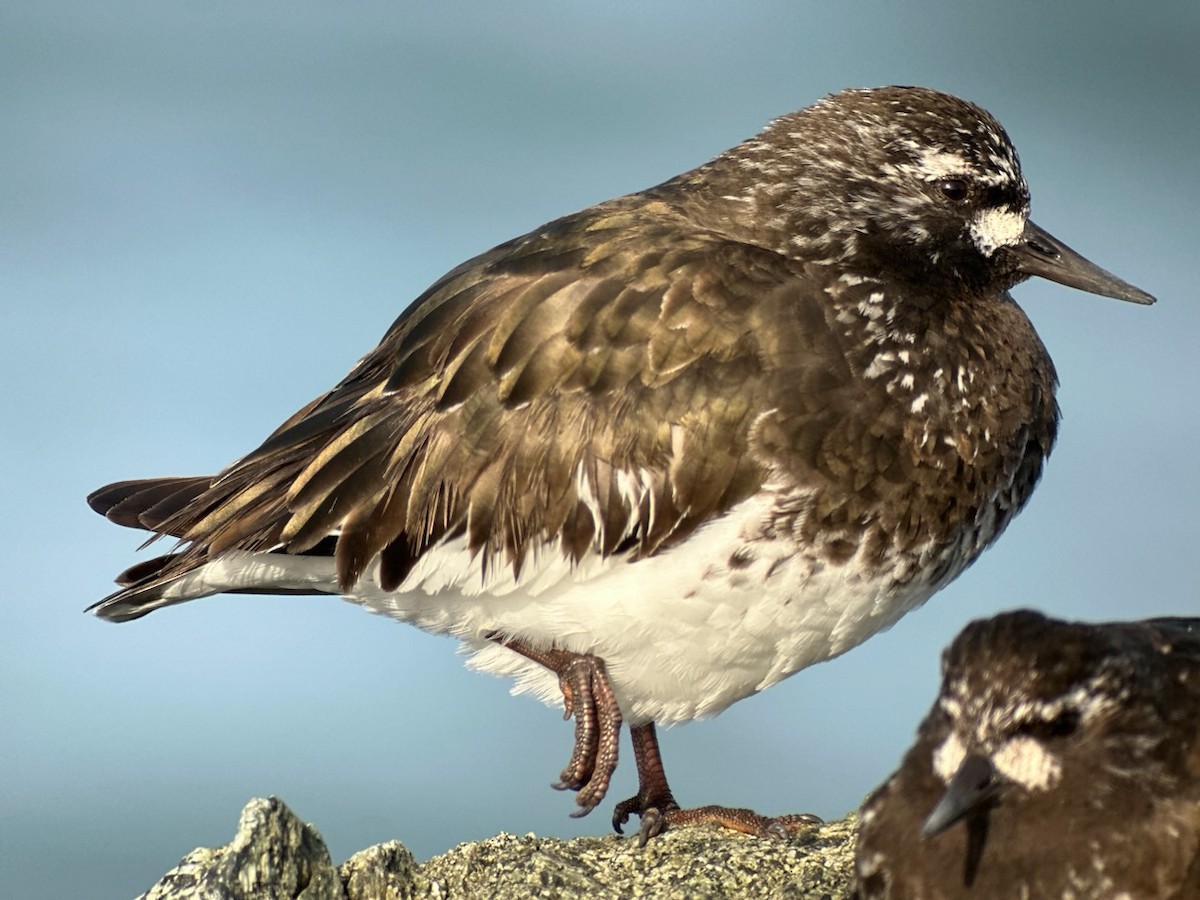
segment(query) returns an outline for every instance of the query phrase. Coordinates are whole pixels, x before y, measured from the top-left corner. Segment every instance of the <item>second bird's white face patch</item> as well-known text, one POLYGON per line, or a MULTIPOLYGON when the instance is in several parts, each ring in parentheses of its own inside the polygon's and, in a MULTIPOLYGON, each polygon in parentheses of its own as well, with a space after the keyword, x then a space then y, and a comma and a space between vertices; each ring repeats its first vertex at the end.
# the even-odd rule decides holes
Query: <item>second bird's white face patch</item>
POLYGON ((1018 736, 1007 741, 992 756, 992 761, 997 771, 1008 780, 1029 790, 1044 790, 1054 785, 1060 779, 1062 768, 1060 760, 1045 748, 1041 742, 1029 736, 1018 736))
MULTIPOLYGON (((1028 790, 1045 790, 1053 786, 1061 776, 1061 761, 1038 740, 1028 736, 1016 736, 1007 741, 991 754, 990 759, 998 774, 1007 780, 1028 790)), ((947 785, 958 770, 966 756, 966 746, 958 735, 951 731, 943 743, 935 749, 932 760, 934 772, 947 785)))
POLYGON ((991 256, 998 249, 1017 245, 1021 241, 1027 221, 1027 215, 1010 209, 993 207, 981 210, 970 224, 969 229, 972 240, 985 256, 991 256))
POLYGON ((951 732, 946 739, 934 752, 932 761, 934 771, 943 782, 948 784, 962 763, 966 755, 966 747, 956 733, 951 732))

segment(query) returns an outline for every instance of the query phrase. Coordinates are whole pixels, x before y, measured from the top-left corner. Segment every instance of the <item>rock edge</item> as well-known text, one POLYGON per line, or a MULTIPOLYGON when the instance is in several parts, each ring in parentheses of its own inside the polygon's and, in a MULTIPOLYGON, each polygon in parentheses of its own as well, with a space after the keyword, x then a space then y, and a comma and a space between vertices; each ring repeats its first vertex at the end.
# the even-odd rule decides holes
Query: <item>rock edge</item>
POLYGON ((837 900, 848 896, 853 860, 854 815, 786 841, 753 838, 714 827, 692 827, 669 831, 639 849, 635 840, 615 836, 562 839, 500 834, 487 840, 463 844, 422 864, 400 842, 392 841, 360 851, 336 868, 319 833, 296 816, 279 798, 253 799, 243 809, 235 839, 222 848, 193 850, 138 900, 402 900, 468 898, 719 898, 794 898, 798 900, 837 900))

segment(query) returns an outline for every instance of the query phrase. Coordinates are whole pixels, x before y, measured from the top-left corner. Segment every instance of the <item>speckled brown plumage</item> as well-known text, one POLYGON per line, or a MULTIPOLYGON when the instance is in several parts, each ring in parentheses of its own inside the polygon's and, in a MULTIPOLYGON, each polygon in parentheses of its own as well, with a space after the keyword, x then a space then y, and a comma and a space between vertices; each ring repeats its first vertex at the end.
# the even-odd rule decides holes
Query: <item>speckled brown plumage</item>
MULTIPOLYGON (((1027 501, 1054 441, 1058 418, 1054 366, 1008 289, 1034 273, 1096 293, 1144 303, 1152 298, 1089 263, 1028 221, 1028 193, 1012 145, 995 118, 966 101, 919 87, 844 92, 772 122, 760 135, 661 185, 566 216, 461 264, 421 295, 339 385, 295 414, 256 449, 212 478, 156 479, 111 484, 88 499, 114 521, 177 538, 175 551, 122 573, 120 590, 93 608, 117 622, 214 592, 338 592, 376 611, 467 641, 483 669, 514 675, 549 700, 572 657, 594 657, 624 719, 635 727, 711 715, 813 663, 844 652, 920 603, 969 565, 1027 501)), ((603 795, 578 784, 585 811, 603 795)), ((575 757, 596 752, 577 741, 575 757)))
POLYGON ((352 586, 369 559, 382 552, 385 587, 398 586, 422 551, 450 534, 465 533, 496 564, 520 568, 530 542, 559 538, 577 559, 595 544, 602 553, 631 552, 636 558, 683 539, 710 518, 760 489, 769 471, 813 493, 795 511, 782 503, 777 527, 837 562, 868 541, 872 558, 884 561, 930 542, 972 541, 970 526, 988 504, 998 503, 996 531, 1022 505, 1054 440, 1053 366, 1021 310, 1007 298, 960 296, 923 316, 924 367, 916 373, 912 394, 929 393, 927 414, 915 418, 884 384, 864 383, 863 373, 878 353, 857 310, 877 285, 829 286, 815 266, 712 237, 679 240, 687 222, 665 208, 616 210, 569 218, 521 246, 494 251, 439 283, 388 334, 346 381, 286 424, 197 496, 198 480, 155 484, 155 504, 139 521, 189 542, 162 574, 167 577, 228 549, 307 551, 340 527, 336 550, 340 583, 352 586), (613 478, 616 471, 647 469, 657 475, 654 502, 640 511, 635 537, 620 540, 628 516, 613 478), (581 465, 601 488, 602 519, 594 522, 572 476, 581 465), (955 392, 954 373, 966 367, 986 388, 978 396, 955 392), (567 277, 555 266, 583 265, 585 247, 605 236, 581 269, 567 277), (998 484, 1010 486, 1005 497, 991 496, 998 484))

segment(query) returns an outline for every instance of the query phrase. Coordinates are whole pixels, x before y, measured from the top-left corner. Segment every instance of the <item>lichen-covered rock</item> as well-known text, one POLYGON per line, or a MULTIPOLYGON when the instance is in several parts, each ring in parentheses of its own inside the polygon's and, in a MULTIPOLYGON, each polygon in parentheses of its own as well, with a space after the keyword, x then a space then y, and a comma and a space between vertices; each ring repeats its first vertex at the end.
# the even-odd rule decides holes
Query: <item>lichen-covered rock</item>
POLYGON ((339 872, 343 882, 346 900, 412 900, 416 898, 429 896, 427 881, 418 874, 418 866, 411 852, 399 841, 390 841, 358 852, 339 867, 339 872))
POLYGON ((344 893, 340 878, 322 838, 312 827, 303 823, 280 799, 255 799, 250 801, 242 811, 236 835, 231 843, 217 850, 198 849, 189 854, 146 893, 139 900, 343 900, 344 893))
POLYGON ((303 900, 437 900, 531 898, 794 898, 798 900, 836 900, 847 896, 852 868, 854 817, 827 825, 787 841, 757 839, 714 827, 682 828, 666 832, 639 849, 636 840, 614 836, 565 839, 504 835, 465 844, 419 865, 404 845, 394 841, 363 850, 335 870, 320 836, 277 799, 251 801, 243 812, 237 836, 225 849, 193 851, 145 895, 142 900, 272 900, 285 897, 303 900))
POLYGON ((487 897, 502 900, 533 897, 574 898, 745 898, 758 897, 835 900, 847 894, 852 862, 854 822, 843 820, 789 841, 753 838, 713 826, 669 830, 639 849, 636 840, 614 836, 565 840, 502 834, 486 840, 460 846, 420 866, 420 876, 429 883, 420 897, 470 898, 487 897))

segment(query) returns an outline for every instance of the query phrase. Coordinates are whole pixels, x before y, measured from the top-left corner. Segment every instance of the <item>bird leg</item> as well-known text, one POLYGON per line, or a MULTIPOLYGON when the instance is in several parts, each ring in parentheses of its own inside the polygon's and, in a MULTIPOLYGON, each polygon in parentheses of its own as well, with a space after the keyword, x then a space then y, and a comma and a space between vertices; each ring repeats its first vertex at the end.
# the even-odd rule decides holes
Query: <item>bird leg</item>
MULTIPOLYGON (((576 791, 578 808, 573 817, 584 816, 603 800, 618 762, 618 746, 622 717, 608 680, 606 665, 600 657, 552 648, 536 649, 519 640, 492 635, 488 638, 557 673, 564 700, 564 718, 576 717, 575 740, 572 756, 553 788, 576 791)), ((670 791, 662 762, 653 721, 630 729, 639 783, 638 794, 616 805, 612 820, 615 831, 623 833, 622 827, 635 813, 641 820, 638 835, 639 847, 671 826, 714 824, 761 837, 783 838, 822 821, 812 814, 798 814, 769 818, 750 810, 712 805, 682 810, 670 791)))
POLYGON ((622 717, 608 680, 605 664, 599 657, 551 648, 543 650, 533 648, 519 640, 492 636, 491 639, 554 672, 558 677, 564 700, 564 719, 575 717, 575 740, 572 754, 558 781, 552 784, 555 789, 576 791, 576 802, 579 807, 571 816, 578 817, 588 814, 605 796, 618 760, 618 746, 622 717))
POLYGON ((725 807, 713 805, 690 809, 681 809, 674 798, 667 782, 661 759, 654 723, 650 722, 630 729, 639 781, 639 789, 637 795, 619 803, 614 810, 613 827, 619 833, 623 833, 622 827, 634 813, 641 819, 638 836, 639 847, 669 827, 693 824, 716 824, 752 835, 784 839, 806 827, 821 824, 821 819, 811 814, 796 814, 768 818, 747 809, 725 807))

